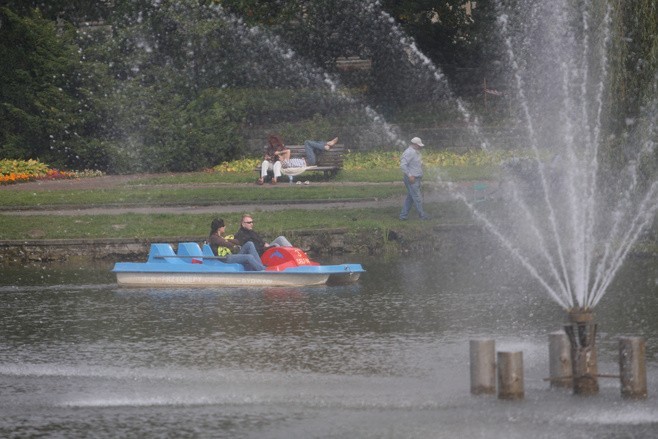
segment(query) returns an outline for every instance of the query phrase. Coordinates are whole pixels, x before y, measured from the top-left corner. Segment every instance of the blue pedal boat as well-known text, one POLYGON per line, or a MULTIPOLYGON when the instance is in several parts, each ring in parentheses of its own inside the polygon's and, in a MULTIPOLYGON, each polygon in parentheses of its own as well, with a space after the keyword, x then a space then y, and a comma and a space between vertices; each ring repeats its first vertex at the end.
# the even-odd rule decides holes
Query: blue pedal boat
POLYGON ((172 245, 167 243, 157 243, 151 244, 148 260, 144 262, 117 262, 112 270, 116 275, 119 286, 138 287, 182 287, 199 286, 203 287, 216 286, 236 287, 253 286, 302 286, 327 284, 332 285, 356 282, 365 270, 358 264, 321 265, 309 259, 305 252, 295 247, 275 247, 267 250, 261 258, 267 269, 263 271, 249 271, 241 264, 227 263, 226 258, 214 256, 209 245, 205 244, 201 247, 195 242, 178 243, 177 252, 174 252, 172 245))

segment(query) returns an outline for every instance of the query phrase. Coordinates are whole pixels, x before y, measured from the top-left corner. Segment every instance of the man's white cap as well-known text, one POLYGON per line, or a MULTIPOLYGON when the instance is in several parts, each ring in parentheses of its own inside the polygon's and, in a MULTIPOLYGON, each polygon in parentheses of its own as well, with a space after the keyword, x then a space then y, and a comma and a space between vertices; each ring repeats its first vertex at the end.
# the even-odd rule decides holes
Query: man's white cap
POLYGON ((415 144, 419 146, 424 147, 424 145, 419 137, 415 137, 411 139, 411 143, 415 144))

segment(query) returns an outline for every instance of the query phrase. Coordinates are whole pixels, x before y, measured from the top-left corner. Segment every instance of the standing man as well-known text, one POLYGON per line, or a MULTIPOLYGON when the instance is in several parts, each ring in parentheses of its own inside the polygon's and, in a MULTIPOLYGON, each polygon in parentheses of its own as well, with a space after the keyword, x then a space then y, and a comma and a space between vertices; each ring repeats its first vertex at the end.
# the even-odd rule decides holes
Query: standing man
POLYGON ((400 167, 403 173, 403 180, 407 190, 407 194, 400 215, 400 220, 407 220, 410 209, 415 206, 421 220, 426 220, 430 219, 423 209, 423 203, 421 189, 421 183, 423 174, 422 165, 422 157, 420 152, 424 145, 419 137, 415 137, 411 139, 411 143, 402 155, 400 167))

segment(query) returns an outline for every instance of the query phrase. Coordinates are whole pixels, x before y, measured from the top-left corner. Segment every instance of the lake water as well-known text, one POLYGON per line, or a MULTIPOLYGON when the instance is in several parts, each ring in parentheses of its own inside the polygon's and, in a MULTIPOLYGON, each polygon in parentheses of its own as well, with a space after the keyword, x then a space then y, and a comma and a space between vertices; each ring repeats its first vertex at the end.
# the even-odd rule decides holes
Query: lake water
POLYGON ((82 267, 60 266, 2 269, 0 335, 0 437, 22 437, 405 438, 645 438, 658 436, 658 269, 655 259, 632 258, 596 310, 600 373, 618 374, 618 337, 625 335, 646 336, 649 398, 638 403, 621 399, 618 379, 600 378, 600 395, 580 398, 564 390, 550 389, 545 379, 548 375, 548 334, 561 328, 567 317, 537 285, 495 248, 476 239, 432 254, 400 256, 383 261, 357 255, 335 258, 332 262, 361 262, 368 271, 357 285, 336 287, 227 289, 122 289, 115 286, 110 264, 82 267), (521 402, 500 401, 494 396, 471 396, 469 378, 469 340, 484 337, 496 339, 497 350, 523 351, 526 398, 521 402))

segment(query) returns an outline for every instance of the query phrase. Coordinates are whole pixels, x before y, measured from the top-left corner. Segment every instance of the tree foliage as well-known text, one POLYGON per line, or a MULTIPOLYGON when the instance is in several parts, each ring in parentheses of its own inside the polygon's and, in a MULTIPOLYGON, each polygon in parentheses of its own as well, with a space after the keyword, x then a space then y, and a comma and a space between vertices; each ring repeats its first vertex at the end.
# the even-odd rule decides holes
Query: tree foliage
MULTIPOLYGON (((462 0, 105 0, 90 2, 79 0, 5 0, 0 13, 0 138, 0 158, 35 158, 70 169, 94 168, 110 172, 196 170, 247 154, 245 134, 259 124, 275 128, 293 138, 314 130, 321 134, 339 117, 356 121, 355 96, 361 97, 392 121, 415 111, 431 112, 437 121, 450 118, 446 95, 478 96, 484 78, 491 84, 505 81, 506 72, 500 70, 500 44, 495 38, 496 2, 467 3, 462 0), (371 69, 344 70, 336 61, 346 56, 371 61, 371 69), (430 60, 447 80, 438 82, 432 72, 422 67, 430 60)), ((610 90, 611 114, 640 114, 647 97, 636 94, 641 84, 650 84, 656 71, 656 8, 654 0, 640 0, 636 3, 611 0, 618 13, 614 42, 619 57, 613 61, 614 88, 610 90)))
MULTIPOLYGON (((639 0, 635 2, 613 1, 614 21, 610 67, 612 76, 608 99, 609 104, 605 124, 608 128, 609 142, 605 150, 605 167, 614 178, 619 171, 621 164, 625 163, 643 147, 647 139, 652 142, 656 141, 656 130, 655 123, 658 112, 658 4, 653 0, 639 0)), ((651 182, 658 172, 658 154, 642 157, 643 162, 640 171, 651 182)))
POLYGON ((70 26, 58 28, 53 21, 46 20, 37 12, 32 12, 25 16, 19 16, 7 8, 0 8, 0 58, 4 60, 0 65, 0 75, 3 79, 0 83, 0 142, 3 158, 39 158, 55 164, 65 165, 73 161, 84 150, 87 139, 83 137, 88 117, 85 98, 80 93, 81 76, 80 57, 73 39, 73 31, 70 26))

